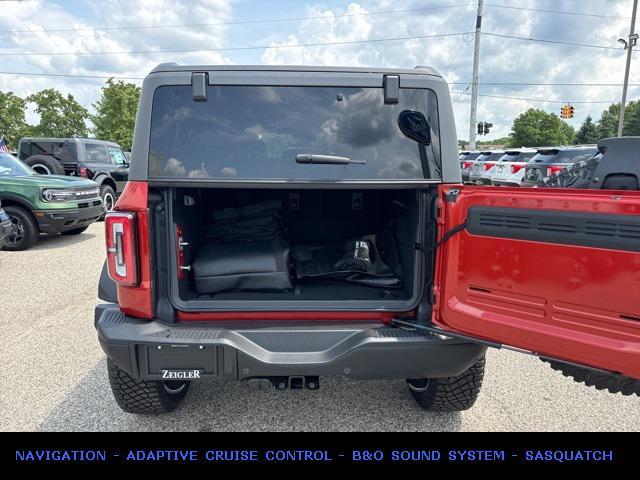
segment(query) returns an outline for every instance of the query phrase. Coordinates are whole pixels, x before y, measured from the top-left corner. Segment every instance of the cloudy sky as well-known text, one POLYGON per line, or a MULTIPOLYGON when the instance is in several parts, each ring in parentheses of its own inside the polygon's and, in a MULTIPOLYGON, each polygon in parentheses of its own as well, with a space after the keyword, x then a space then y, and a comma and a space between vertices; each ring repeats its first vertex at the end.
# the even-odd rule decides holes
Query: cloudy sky
MULTIPOLYGON (((0 89, 24 96, 44 88, 54 87, 65 93, 71 93, 90 110, 105 79, 23 75, 27 73, 105 77, 142 77, 158 63, 173 61, 184 64, 291 64, 404 67, 431 65, 450 81, 459 138, 467 139, 474 35, 467 33, 475 29, 476 0, 368 0, 351 1, 258 0, 182 0, 30 1, 1 1, 0 30, 0 89), (295 47, 307 43, 315 46, 295 47)), ((480 73, 481 85, 477 120, 495 123, 489 139, 507 135, 514 117, 532 106, 558 113, 562 102, 574 102, 577 117, 570 121, 577 128, 588 113, 597 119, 609 102, 620 100, 626 54, 616 39, 627 36, 633 0, 485 0, 480 73), (495 34, 604 47, 608 49, 528 41, 502 37, 495 34), (556 85, 565 83, 614 84, 610 86, 556 85), (530 9, 574 12, 569 15, 530 9)), ((630 82, 640 85, 640 52, 633 55, 630 82)), ((628 99, 637 99, 640 87, 631 87, 628 99)), ((28 112, 28 120, 35 121, 34 112, 28 112)))

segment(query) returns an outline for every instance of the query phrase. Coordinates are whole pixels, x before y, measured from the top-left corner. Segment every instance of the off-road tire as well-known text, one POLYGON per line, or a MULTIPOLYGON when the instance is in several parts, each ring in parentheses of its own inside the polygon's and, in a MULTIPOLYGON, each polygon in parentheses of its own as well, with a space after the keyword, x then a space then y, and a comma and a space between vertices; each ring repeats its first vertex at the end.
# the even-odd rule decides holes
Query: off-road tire
POLYGON ((65 175, 65 170, 63 165, 55 158, 45 155, 34 155, 29 157, 25 160, 25 164, 32 168, 36 166, 35 170, 38 174, 65 175))
POLYGON ((589 387, 593 386, 598 390, 605 390, 611 393, 621 393, 626 396, 633 395, 640 396, 640 380, 635 379, 618 374, 590 369, 553 360, 541 359, 550 365, 552 369, 559 371, 565 376, 570 378, 579 383, 583 383, 589 387))
POLYGON ((411 393, 421 407, 425 410, 437 412, 451 412, 467 410, 473 406, 480 392, 485 368, 485 359, 484 354, 468 369, 459 376, 425 379, 411 379, 407 381, 411 393))
POLYGON ((100 192, 99 194, 103 201, 103 205, 105 209, 105 213, 99 219, 99 221, 103 221, 106 214, 113 210, 116 200, 115 193, 112 187, 106 184, 102 184, 100 188, 100 192), (110 203, 110 205, 107 204, 110 203))
POLYGON ((107 358, 107 366, 111 388, 115 399, 120 408, 127 413, 151 415, 155 415, 173 411, 185 396, 189 387, 189 382, 176 382, 146 381, 134 378, 121 369, 111 360, 107 358), (167 388, 167 384, 171 384, 173 392, 167 388))
POLYGON ((22 238, 14 243, 9 242, 9 236, 5 240, 2 249, 8 251, 20 251, 28 249, 38 241, 39 233, 39 229, 35 219, 29 211, 21 206, 11 206, 3 207, 15 228, 20 228, 22 238))
POLYGON ((74 229, 61 232, 61 234, 66 235, 76 235, 80 234, 84 232, 88 229, 88 225, 86 226, 74 229))

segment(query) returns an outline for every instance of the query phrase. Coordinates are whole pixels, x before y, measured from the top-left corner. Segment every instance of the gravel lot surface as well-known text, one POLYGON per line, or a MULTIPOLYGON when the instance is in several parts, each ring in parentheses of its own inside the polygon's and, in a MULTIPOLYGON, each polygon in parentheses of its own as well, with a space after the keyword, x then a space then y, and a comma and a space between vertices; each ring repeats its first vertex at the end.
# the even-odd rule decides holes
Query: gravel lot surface
POLYGON ((105 357, 99 346, 93 326, 93 308, 97 301, 97 283, 104 256, 103 223, 93 224, 83 235, 43 237, 35 247, 25 252, 0 252, 0 327, 2 346, 0 353, 0 382, 4 387, 0 393, 0 430, 163 430, 250 430, 340 431, 363 430, 471 431, 516 430, 535 431, 640 430, 640 398, 605 393, 574 383, 535 358, 507 351, 489 351, 483 390, 477 403, 470 411, 450 414, 427 414, 419 409, 402 381, 352 381, 344 379, 321 379, 320 391, 255 392, 242 384, 199 383, 194 386, 177 412, 161 417, 141 417, 123 413, 112 398, 107 379, 105 357))

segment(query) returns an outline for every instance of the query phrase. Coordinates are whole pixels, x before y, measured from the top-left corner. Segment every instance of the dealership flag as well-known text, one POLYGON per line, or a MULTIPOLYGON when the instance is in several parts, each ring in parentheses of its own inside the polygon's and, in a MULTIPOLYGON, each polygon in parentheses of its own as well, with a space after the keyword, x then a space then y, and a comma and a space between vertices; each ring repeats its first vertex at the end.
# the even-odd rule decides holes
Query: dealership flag
POLYGON ((4 152, 9 153, 8 142, 5 137, 6 136, 2 136, 2 138, 0 138, 0 152, 4 152))

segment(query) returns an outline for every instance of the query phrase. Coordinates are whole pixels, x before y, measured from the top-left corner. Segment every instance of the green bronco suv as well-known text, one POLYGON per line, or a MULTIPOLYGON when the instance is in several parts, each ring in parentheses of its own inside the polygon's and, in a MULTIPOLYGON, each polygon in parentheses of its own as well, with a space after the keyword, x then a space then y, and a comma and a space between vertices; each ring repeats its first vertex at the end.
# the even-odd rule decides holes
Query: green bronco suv
POLYGON ((99 219, 105 213, 97 184, 91 180, 57 175, 39 175, 10 154, 0 153, 0 198, 3 208, 10 219, 12 226, 11 231, 4 241, 3 250, 26 250, 37 242, 39 233, 54 234, 58 233, 73 235, 83 233, 91 223, 99 219))

